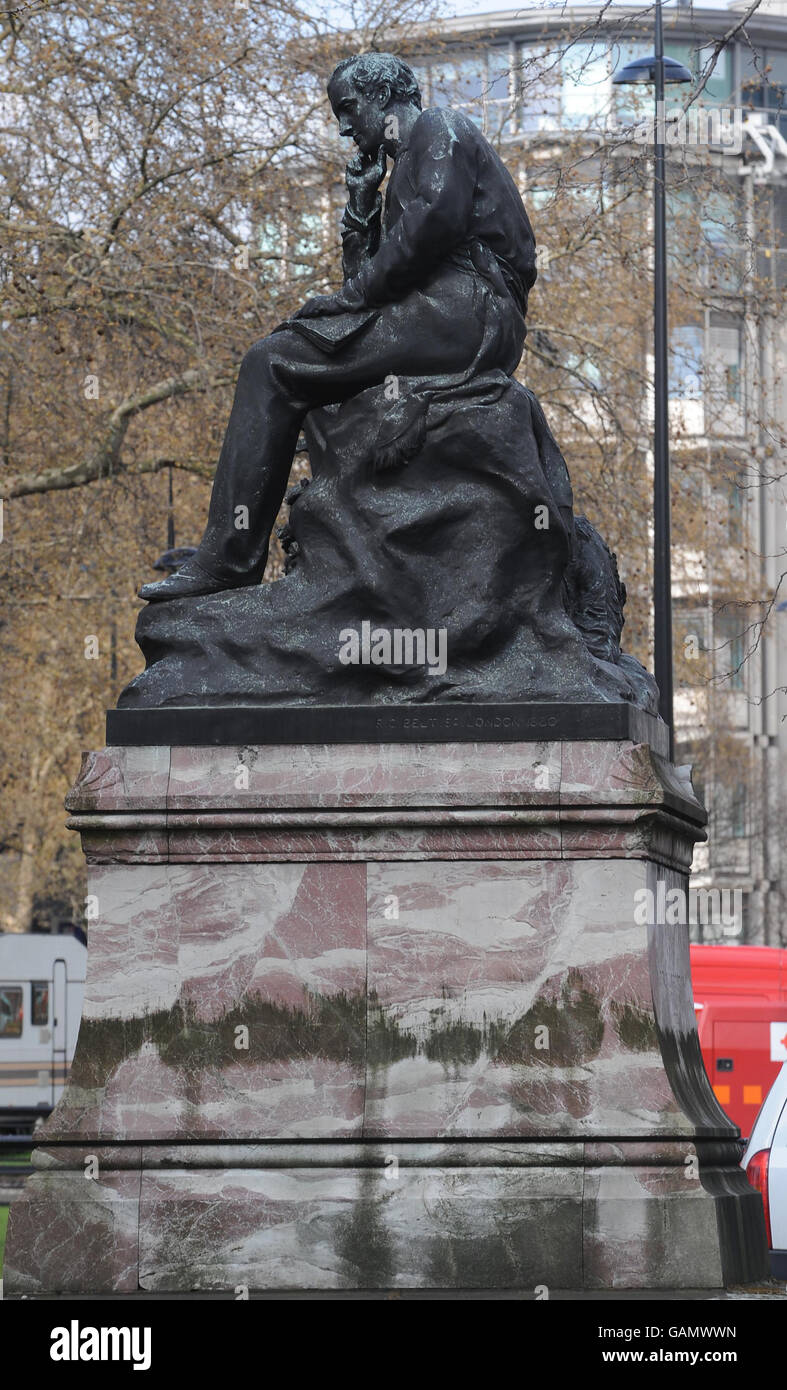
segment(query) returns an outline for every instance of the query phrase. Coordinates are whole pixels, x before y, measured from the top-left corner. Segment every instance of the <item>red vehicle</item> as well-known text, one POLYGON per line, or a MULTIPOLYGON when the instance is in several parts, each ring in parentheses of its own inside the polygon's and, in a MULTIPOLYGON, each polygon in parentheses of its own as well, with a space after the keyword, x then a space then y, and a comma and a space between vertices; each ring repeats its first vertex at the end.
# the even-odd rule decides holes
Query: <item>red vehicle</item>
POLYGON ((690 945, 691 969, 699 1038, 706 1070, 720 1105, 739 1128, 743 1137, 748 1137, 761 1104, 787 1058, 787 949, 751 946, 690 945))

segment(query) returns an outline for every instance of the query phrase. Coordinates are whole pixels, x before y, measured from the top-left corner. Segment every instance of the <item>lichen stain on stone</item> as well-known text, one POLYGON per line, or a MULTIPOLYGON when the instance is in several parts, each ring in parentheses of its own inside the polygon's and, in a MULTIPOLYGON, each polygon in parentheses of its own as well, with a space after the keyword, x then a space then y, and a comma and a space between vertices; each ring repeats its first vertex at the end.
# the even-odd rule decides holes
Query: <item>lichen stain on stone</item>
POLYGON ((71 1074, 73 1085, 88 1089, 102 1087, 123 1061, 138 1054, 144 1043, 153 1043, 162 1062, 189 1073, 241 1064, 247 1058, 276 1061, 321 1058, 363 1065, 366 1043, 366 996, 341 993, 332 995, 308 994, 302 1008, 287 1007, 249 994, 214 1021, 199 1020, 193 1002, 176 1003, 171 1009, 156 1011, 134 1019, 83 1019, 71 1074), (249 1049, 235 1047, 240 1026, 248 1029, 249 1049))
POLYGON ((611 1008, 615 1030, 622 1046, 628 1050, 644 1052, 659 1051, 659 1042, 654 1019, 651 1012, 631 1003, 620 1003, 613 1000, 611 1008))
POLYGON ((510 1229, 504 1219, 496 1221, 493 1230, 481 1219, 471 1204, 446 1196, 435 1211, 444 1229, 428 1240, 425 1253, 426 1286, 440 1288, 518 1288, 522 1282, 527 1215, 523 1212, 522 1229, 510 1229))
POLYGON ((395 1019, 388 1015, 381 1004, 375 991, 370 991, 368 996, 367 1031, 366 1040, 368 1065, 373 1068, 378 1067, 383 1068, 403 1059, 416 1056, 418 1051, 418 1040, 413 1033, 401 1028, 395 1019))
POLYGON ((336 1252, 350 1268, 346 1287, 383 1288, 392 1286, 398 1271, 394 1247, 384 1219, 384 1202, 391 1196, 392 1186, 380 1173, 379 1169, 361 1169, 358 1177, 359 1191, 356 1199, 336 1217, 334 1229, 331 1234, 336 1252))
POLYGON ((451 1022, 441 1028, 434 1029, 426 1038, 423 1045, 423 1051, 428 1060, 438 1062, 446 1066, 473 1065, 487 1048, 488 1040, 484 1031, 472 1024, 459 1021, 451 1022))
POLYGON ((556 1063, 567 1066, 584 1064, 598 1055, 603 1041, 604 1023, 600 1004, 595 994, 585 987, 581 972, 572 968, 563 981, 560 996, 553 999, 539 998, 530 1009, 513 1024, 497 1049, 496 1060, 513 1065, 525 1063, 531 1065, 552 1066, 556 1063), (536 1031, 544 1028, 549 1031, 545 1034, 536 1031), (545 1044, 539 1048, 539 1040, 545 1044))
POLYGON ((66 1097, 72 1088, 91 1090, 103 1087, 124 1060, 138 1052, 146 1039, 144 1018, 122 1019, 87 1019, 83 1017, 80 1024, 77 1045, 66 1090, 66 1097))
MULTIPOLYGON (((563 982, 559 998, 541 998, 514 1023, 484 1017, 480 1024, 455 1018, 445 1022, 435 1016, 425 1034, 401 1026, 373 993, 306 993, 300 1008, 248 994, 216 1020, 200 1020, 191 1000, 134 1019, 83 1019, 72 1074, 72 1086, 84 1089, 102 1088, 123 1061, 138 1055, 144 1044, 153 1044, 160 1060, 194 1081, 188 1099, 198 1107, 201 1097, 200 1072, 242 1065, 246 1059, 261 1062, 332 1060, 358 1067, 386 1068, 402 1060, 421 1056, 450 1070, 474 1065, 484 1056, 493 1064, 538 1066, 583 1065, 599 1053, 605 1027, 597 997, 584 986, 581 972, 572 969, 563 982), (240 1027, 248 1029, 249 1049, 236 1047, 240 1027), (538 1049, 537 1039, 547 1036, 549 1047, 538 1049), (536 1032, 545 1026, 549 1035, 536 1032)), ((645 1036, 631 1009, 616 1023, 632 1040, 645 1036)))

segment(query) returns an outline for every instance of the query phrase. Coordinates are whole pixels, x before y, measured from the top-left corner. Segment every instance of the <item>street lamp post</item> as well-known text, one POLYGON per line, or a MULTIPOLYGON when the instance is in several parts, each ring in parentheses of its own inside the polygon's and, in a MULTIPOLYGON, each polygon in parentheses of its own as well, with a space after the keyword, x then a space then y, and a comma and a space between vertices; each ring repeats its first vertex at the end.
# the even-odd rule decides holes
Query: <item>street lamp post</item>
POLYGON ((154 564, 153 568, 169 575, 177 572, 184 563, 196 553, 196 547, 190 546, 175 547, 175 522, 173 484, 173 466, 170 462, 168 466, 168 501, 167 524, 167 548, 154 564))
POLYGON ((654 85, 655 109, 653 154, 654 158, 654 532, 654 672, 659 691, 659 713, 669 729, 670 759, 674 753, 670 508, 668 377, 667 291, 664 130, 664 83, 690 82, 693 78, 687 68, 675 60, 664 57, 661 0, 655 0, 655 50, 654 55, 632 61, 613 77, 613 84, 649 83, 654 85))

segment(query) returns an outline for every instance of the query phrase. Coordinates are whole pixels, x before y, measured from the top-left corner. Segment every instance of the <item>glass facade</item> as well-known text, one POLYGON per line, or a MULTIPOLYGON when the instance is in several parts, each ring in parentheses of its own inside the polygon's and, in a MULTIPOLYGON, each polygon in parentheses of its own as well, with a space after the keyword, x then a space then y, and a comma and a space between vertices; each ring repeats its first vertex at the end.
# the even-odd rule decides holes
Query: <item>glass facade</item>
MULTIPOLYGON (((635 85, 612 86, 612 75, 632 60, 653 51, 650 40, 602 39, 572 42, 497 44, 448 59, 442 57, 419 63, 415 69, 422 86, 425 105, 455 105, 465 110, 491 136, 560 131, 607 129, 613 120, 626 125, 638 122, 652 107, 652 88, 635 85)), ((754 48, 744 43, 730 46, 713 59, 714 45, 690 40, 665 42, 665 53, 688 67, 695 83, 704 82, 698 103, 705 107, 734 105, 737 99, 749 110, 763 110, 785 133, 787 126, 787 37, 784 48, 754 48)), ((684 88, 674 87, 667 91, 667 103, 683 101, 684 88)))
POLYGON ((568 129, 588 129, 606 126, 611 107, 611 76, 610 55, 608 47, 599 43, 576 43, 564 54, 561 65, 562 91, 562 126, 568 129))
POLYGON ((414 69, 421 88, 424 106, 450 106, 463 110, 492 139, 501 138, 508 129, 513 130, 515 114, 515 73, 512 69, 510 51, 507 45, 455 57, 450 60, 441 59, 417 65, 414 69))
POLYGON ((764 112, 768 123, 777 126, 783 137, 787 138, 787 49, 767 48, 746 48, 741 44, 740 49, 741 79, 740 96, 742 104, 751 110, 764 112))

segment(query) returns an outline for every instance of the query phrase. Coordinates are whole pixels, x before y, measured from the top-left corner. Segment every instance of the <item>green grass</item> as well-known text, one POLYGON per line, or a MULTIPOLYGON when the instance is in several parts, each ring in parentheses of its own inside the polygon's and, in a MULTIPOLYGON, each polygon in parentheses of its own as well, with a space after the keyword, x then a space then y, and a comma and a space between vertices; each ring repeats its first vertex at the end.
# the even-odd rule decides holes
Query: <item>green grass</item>
POLYGON ((2 1277, 3 1261, 3 1257, 9 1211, 9 1206, 0 1206, 0 1277, 2 1277))
MULTIPOLYGON (((18 1167, 29 1163, 32 1150, 28 1147, 10 1149, 4 1146, 0 1150, 0 1176, 6 1167, 18 1167)), ((8 1222, 9 1209, 8 1205, 0 1205, 0 1278, 2 1277, 4 1249, 8 1222)))

